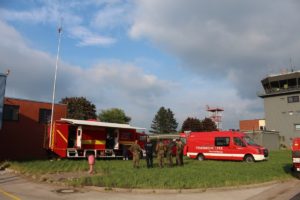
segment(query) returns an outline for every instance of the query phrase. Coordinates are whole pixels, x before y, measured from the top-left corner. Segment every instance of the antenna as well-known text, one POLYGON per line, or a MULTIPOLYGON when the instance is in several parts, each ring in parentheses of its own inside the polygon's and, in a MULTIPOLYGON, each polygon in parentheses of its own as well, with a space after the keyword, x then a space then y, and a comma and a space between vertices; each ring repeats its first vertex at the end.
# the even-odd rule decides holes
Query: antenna
POLYGON ((58 32, 58 43, 57 52, 56 61, 55 70, 53 86, 52 102, 51 115, 50 130, 49 139, 49 143, 51 146, 52 148, 52 142, 53 142, 52 138, 53 126, 54 110, 55 93, 56 87, 56 82, 58 66, 59 57, 60 47, 61 38, 62 30, 62 19, 61 17, 60 24, 57 30, 58 32))

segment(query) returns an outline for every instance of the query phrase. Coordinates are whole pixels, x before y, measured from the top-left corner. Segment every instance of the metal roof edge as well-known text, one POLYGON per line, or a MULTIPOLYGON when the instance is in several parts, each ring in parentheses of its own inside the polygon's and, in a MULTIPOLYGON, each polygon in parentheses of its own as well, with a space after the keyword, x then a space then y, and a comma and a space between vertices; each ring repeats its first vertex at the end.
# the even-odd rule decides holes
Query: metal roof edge
POLYGON ((146 130, 146 128, 136 127, 132 126, 128 124, 111 123, 107 122, 94 121, 82 120, 74 119, 62 118, 59 120, 64 121, 72 124, 83 125, 92 126, 107 127, 116 128, 129 129, 133 129, 146 130))

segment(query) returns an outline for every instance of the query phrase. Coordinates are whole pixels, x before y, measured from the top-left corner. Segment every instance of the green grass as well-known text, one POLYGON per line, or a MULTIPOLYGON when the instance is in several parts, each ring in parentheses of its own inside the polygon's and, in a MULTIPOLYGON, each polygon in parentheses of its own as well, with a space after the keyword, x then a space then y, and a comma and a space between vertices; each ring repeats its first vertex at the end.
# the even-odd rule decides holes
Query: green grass
MULTIPOLYGON (((90 185, 106 187, 137 188, 157 188, 161 189, 168 188, 174 189, 193 188, 205 188, 244 185, 271 181, 276 180, 285 180, 293 178, 290 172, 291 162, 291 151, 276 151, 270 153, 270 157, 268 161, 259 162, 248 164, 250 163, 227 161, 199 161, 186 158, 184 167, 163 168, 161 169, 157 167, 156 158, 155 161, 155 166, 152 170, 146 168, 145 160, 141 160, 141 167, 138 169, 132 169, 132 161, 112 160, 97 160, 95 167, 96 174, 92 176, 84 176, 78 179, 68 180, 68 184, 77 186, 86 185, 90 185)), ((31 174, 37 176, 45 174, 64 172, 73 172, 85 174, 88 169, 88 165, 86 160, 61 160, 57 161, 45 161, 11 162, 11 168, 26 174, 31 174)))

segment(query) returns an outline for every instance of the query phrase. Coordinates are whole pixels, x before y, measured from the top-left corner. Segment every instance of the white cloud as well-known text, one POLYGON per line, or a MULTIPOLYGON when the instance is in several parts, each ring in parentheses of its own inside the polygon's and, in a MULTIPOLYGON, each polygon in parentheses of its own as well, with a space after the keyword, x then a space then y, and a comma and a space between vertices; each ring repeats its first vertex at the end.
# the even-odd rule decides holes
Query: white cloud
MULTIPOLYGON (((71 65, 62 61, 59 62, 56 92, 56 101, 66 96, 84 96, 96 104, 98 109, 104 109, 112 107, 118 107, 123 108, 133 119, 133 124, 147 127, 150 123, 148 119, 153 117, 148 114, 159 103, 162 97, 168 95, 174 86, 171 82, 159 79, 154 75, 146 73, 139 67, 131 63, 114 60, 103 61, 87 69, 71 65)), ((0 71, 5 72, 8 67, 11 72, 7 80, 6 96, 20 98, 24 98, 51 102, 53 79, 54 75, 55 61, 55 57, 44 52, 31 49, 26 43, 22 37, 16 30, 0 20, 0 71)))
POLYGON ((109 29, 110 30, 116 28, 124 27, 125 28, 128 26, 131 21, 131 16, 130 14, 132 10, 132 5, 128 2, 123 1, 125 2, 120 2, 108 4, 102 9, 97 12, 91 22, 91 26, 95 27, 101 30, 109 29))
MULTIPOLYGON (((80 46, 103 46, 110 45, 116 42, 115 38, 107 36, 104 36, 95 30, 93 26, 85 25, 90 23, 90 19, 83 18, 80 14, 83 10, 78 11, 79 8, 84 9, 88 6, 97 5, 99 6, 103 4, 109 4, 111 3, 102 2, 101 4, 91 1, 90 1, 85 4, 81 5, 83 7, 78 7, 78 2, 73 2, 69 4, 57 1, 41 1, 41 7, 35 7, 29 10, 9 10, 0 8, 0 18, 7 21, 20 21, 24 23, 33 24, 40 24, 38 23, 54 25, 58 27, 62 22, 63 30, 72 38, 78 40, 77 45, 80 46)), ((103 20, 108 20, 105 18, 103 19, 97 19, 98 24, 103 20)), ((109 10, 105 11, 109 13, 109 10)))
POLYGON ((136 39, 147 38, 166 51, 181 60, 183 65, 201 76, 208 76, 217 79, 226 79, 232 81, 242 97, 252 98, 256 98, 256 91, 260 89, 260 80, 267 74, 271 72, 279 72, 280 68, 284 67, 288 68, 289 62, 289 58, 292 57, 295 63, 300 63, 300 58, 297 52, 300 50, 300 40, 298 36, 300 29, 298 25, 300 14, 298 11, 299 5, 296 1, 281 1, 277 0, 273 1, 261 1, 257 0, 247 1, 232 0, 220 1, 205 1, 191 0, 187 1, 175 0, 164 0, 166 1, 154 0, 150 1, 144 0, 135 1, 136 5, 133 24, 129 32, 130 36, 136 39))
POLYGON ((101 45, 99 46, 105 45, 109 45, 115 43, 116 41, 114 38, 102 36, 98 34, 93 33, 89 30, 84 27, 80 26, 73 26, 75 27, 71 27, 69 33, 73 38, 77 38, 80 40, 78 44, 80 46, 96 46, 101 45))
MULTIPOLYGON (((248 1, 246 6, 238 1, 195 1, 191 0, 187 3, 182 1, 173 0, 155 1, 157 0, 145 1, 136 1, 137 9, 130 17, 128 7, 122 7, 118 0, 113 4, 108 5, 106 1, 99 1, 98 5, 105 8, 103 13, 99 12, 95 18, 91 18, 89 23, 78 13, 85 10, 84 6, 97 5, 92 1, 84 1, 83 7, 78 6, 81 1, 73 1, 69 9, 64 7, 64 23, 69 25, 65 29, 66 34, 77 40, 78 46, 107 45, 115 43, 116 39, 109 36, 105 37, 102 31, 106 29, 113 29, 131 22, 133 16, 134 20, 129 33, 134 39, 149 38, 158 46, 182 61, 181 65, 197 73, 187 78, 180 79, 176 82, 162 80, 155 75, 144 71, 135 63, 129 61, 111 60, 101 61, 86 69, 60 61, 59 65, 57 91, 57 99, 67 96, 85 96, 97 105, 98 110, 113 107, 120 107, 132 118, 135 125, 149 127, 153 118, 160 106, 170 107, 174 111, 176 119, 181 123, 187 116, 193 116, 201 118, 205 116, 205 105, 220 106, 224 108, 224 128, 237 128, 238 119, 255 118, 262 118, 262 104, 254 92, 258 90, 259 80, 262 76, 279 67, 299 50, 299 40, 297 36, 298 27, 294 26, 293 30, 287 19, 293 24, 297 21, 298 14, 290 11, 294 9, 283 2, 282 13, 291 12, 292 14, 279 19, 277 6, 271 5, 271 11, 266 13, 266 3, 258 3, 261 7, 256 6, 248 1), (253 99, 246 99, 241 97, 249 97, 253 99)), ((0 21, 0 58, 0 65, 2 72, 7 68, 11 68, 11 74, 8 79, 7 96, 26 98, 47 101, 51 100, 55 58, 47 53, 30 48, 19 33, 7 24, 0 21)), ((31 16, 29 12, 7 13, 0 12, 1 18, 6 20, 21 20, 26 19, 35 23, 48 23, 57 24, 57 20, 48 19, 48 12, 35 10, 31 16)), ((59 19, 54 4, 52 14, 59 19)), ((294 56, 295 64, 299 60, 298 56, 294 56)), ((164 66, 158 63, 157 71, 164 66)), ((279 0, 273 4, 282 5, 279 0)), ((94 13, 86 13, 90 16, 95 16, 94 13)), ((150 57, 147 62, 151 63, 150 57)))

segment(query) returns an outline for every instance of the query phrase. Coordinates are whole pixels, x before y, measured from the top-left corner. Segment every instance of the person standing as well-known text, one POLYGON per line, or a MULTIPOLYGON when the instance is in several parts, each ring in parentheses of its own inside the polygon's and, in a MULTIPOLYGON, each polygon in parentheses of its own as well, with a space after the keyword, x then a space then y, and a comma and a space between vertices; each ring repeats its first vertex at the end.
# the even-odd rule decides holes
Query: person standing
POLYGON ((135 140, 135 142, 132 146, 131 145, 129 149, 132 153, 133 157, 133 167, 135 168, 139 168, 140 153, 142 150, 139 144, 138 145, 138 140, 135 140))
POLYGON ((181 140, 179 139, 178 138, 176 145, 176 161, 177 165, 182 166, 183 166, 183 150, 184 146, 181 140))
POLYGON ((174 145, 175 147, 174 141, 170 140, 169 144, 167 146, 167 151, 166 153, 167 159, 169 163, 169 167, 173 167, 173 151, 174 145))
POLYGON ((122 146, 122 150, 123 160, 128 160, 128 146, 127 146, 123 144, 122 146))
POLYGON ((153 168, 153 143, 151 142, 149 136, 147 139, 147 143, 145 144, 146 158, 147 168, 153 168))
POLYGON ((165 146, 162 141, 163 140, 160 140, 156 147, 157 156, 158 162, 160 168, 163 168, 164 164, 164 156, 165 152, 166 148, 165 150, 165 146))
POLYGON ((87 156, 89 167, 89 172, 87 173, 92 174, 94 173, 95 158, 95 154, 93 152, 89 152, 88 151, 87 156))

